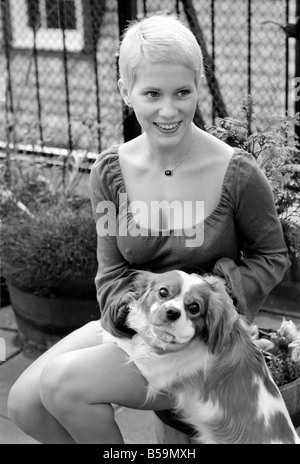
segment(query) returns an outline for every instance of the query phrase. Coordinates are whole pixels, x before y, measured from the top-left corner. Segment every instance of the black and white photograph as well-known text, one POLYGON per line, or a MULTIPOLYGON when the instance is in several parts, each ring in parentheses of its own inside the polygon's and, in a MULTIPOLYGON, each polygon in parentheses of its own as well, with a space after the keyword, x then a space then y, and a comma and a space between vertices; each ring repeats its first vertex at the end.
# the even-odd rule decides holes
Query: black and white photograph
POLYGON ((300 0, 0 0, 0 441, 0 445, 73 444, 97 445, 97 460, 146 461, 156 459, 201 459, 200 444, 300 444, 300 0))

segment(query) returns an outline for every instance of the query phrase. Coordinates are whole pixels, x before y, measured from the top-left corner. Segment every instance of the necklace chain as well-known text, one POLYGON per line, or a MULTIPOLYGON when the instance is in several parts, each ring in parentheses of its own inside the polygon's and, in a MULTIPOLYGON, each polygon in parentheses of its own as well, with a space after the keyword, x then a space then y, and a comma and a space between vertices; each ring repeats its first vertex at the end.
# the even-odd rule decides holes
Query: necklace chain
POLYGON ((163 172, 167 176, 172 176, 172 175, 175 170, 189 155, 191 151, 195 139, 195 135, 194 135, 190 146, 186 154, 177 162, 173 168, 169 169, 165 169, 158 161, 155 156, 151 154, 150 150, 147 148, 148 153, 149 155, 163 172))

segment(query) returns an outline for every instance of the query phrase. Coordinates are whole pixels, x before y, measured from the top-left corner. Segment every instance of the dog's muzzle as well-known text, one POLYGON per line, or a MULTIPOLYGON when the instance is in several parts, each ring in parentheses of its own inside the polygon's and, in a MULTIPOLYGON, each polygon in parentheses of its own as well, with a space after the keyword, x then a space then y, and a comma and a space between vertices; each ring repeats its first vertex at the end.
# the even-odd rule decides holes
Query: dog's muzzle
POLYGON ((155 325, 160 325, 169 324, 174 322, 178 320, 181 316, 181 310, 178 308, 172 305, 168 306, 167 305, 163 305, 159 307, 154 309, 155 310, 150 311, 150 315, 149 319, 150 323, 154 324, 155 325))
POLYGON ((172 307, 168 307, 165 312, 165 316, 167 321, 173 322, 180 318, 181 316, 181 312, 178 308, 172 307))

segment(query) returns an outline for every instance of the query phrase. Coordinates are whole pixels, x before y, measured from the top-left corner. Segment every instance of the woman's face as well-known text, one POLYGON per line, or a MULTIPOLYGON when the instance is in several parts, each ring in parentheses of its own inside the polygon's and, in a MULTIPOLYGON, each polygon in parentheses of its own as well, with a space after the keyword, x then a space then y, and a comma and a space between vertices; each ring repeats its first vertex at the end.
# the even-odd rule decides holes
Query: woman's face
MULTIPOLYGON (((147 135, 150 145, 161 150, 168 149, 175 147, 179 148, 187 143, 192 131, 192 123, 196 109, 199 95, 195 80, 195 72, 189 68, 181 64, 157 63, 158 64, 144 63, 136 69, 135 81, 130 94, 125 88, 125 94, 130 98, 130 102, 135 112, 137 118, 142 128, 147 135)), ((120 83, 120 89, 124 98, 124 89, 120 83)))

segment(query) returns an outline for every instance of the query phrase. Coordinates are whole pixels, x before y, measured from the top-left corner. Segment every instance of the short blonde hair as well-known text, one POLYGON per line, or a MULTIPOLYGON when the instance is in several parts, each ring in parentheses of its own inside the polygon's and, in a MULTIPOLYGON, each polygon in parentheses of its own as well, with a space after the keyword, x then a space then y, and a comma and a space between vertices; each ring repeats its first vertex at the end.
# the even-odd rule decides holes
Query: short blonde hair
POLYGON ((120 76, 126 88, 131 90, 134 84, 136 68, 145 60, 154 63, 158 63, 162 62, 183 64, 195 72, 195 78, 197 87, 199 87, 202 80, 204 71, 202 51, 194 35, 183 23, 179 21, 175 15, 160 14, 134 21, 126 28, 120 48, 119 55, 119 70, 120 76))

